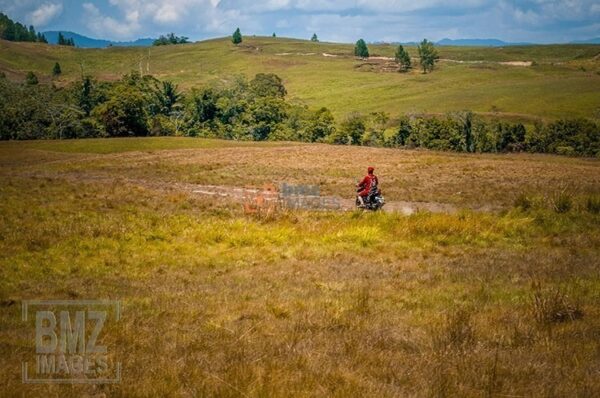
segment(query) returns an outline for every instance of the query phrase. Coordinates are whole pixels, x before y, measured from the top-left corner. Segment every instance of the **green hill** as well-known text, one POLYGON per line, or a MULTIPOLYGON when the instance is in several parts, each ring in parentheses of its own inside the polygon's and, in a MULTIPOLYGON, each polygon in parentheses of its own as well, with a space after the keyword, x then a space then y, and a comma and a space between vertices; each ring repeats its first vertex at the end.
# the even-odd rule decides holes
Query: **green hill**
POLYGON ((281 38, 247 37, 241 45, 235 47, 228 38, 209 40, 187 45, 140 48, 81 49, 33 43, 17 43, 0 41, 0 70, 12 79, 23 79, 27 71, 32 70, 44 81, 50 81, 54 62, 60 62, 63 74, 55 84, 65 84, 80 77, 82 69, 100 79, 113 80, 132 70, 140 70, 162 79, 170 79, 186 90, 216 79, 229 79, 236 74, 251 76, 260 72, 273 72, 283 77, 290 99, 314 106, 327 106, 339 117, 354 111, 368 112, 385 111, 394 116, 406 113, 442 113, 455 110, 471 109, 477 112, 528 121, 538 118, 579 117, 598 117, 600 102, 600 45, 560 45, 493 48, 467 47, 438 47, 441 59, 433 73, 424 75, 419 72, 416 47, 407 47, 416 67, 407 74, 394 72, 392 61, 384 57, 393 57, 394 45, 370 45, 371 59, 363 61, 353 58, 353 45, 314 42, 281 38))

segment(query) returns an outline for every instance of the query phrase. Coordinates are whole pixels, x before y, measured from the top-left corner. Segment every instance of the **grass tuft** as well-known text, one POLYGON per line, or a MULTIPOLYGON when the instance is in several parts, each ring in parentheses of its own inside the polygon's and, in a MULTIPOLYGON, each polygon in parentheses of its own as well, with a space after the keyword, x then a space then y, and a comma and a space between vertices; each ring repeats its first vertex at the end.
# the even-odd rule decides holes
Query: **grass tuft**
POLYGON ((550 199, 551 205, 554 211, 558 213, 567 213, 572 209, 573 205, 573 195, 565 189, 564 189, 554 195, 550 199))
POLYGON ((559 288, 553 288, 543 289, 539 283, 534 283, 533 288, 534 292, 532 297, 531 308, 534 317, 537 322, 541 324, 548 324, 572 321, 582 318, 584 314, 578 303, 572 300, 564 291, 559 288))
POLYGON ((516 198, 513 204, 514 207, 526 211, 531 209, 533 204, 533 200, 531 196, 527 194, 523 193, 520 193, 516 198))
POLYGON ((600 212, 600 195, 591 195, 587 197, 585 202, 585 206, 588 212, 595 214, 599 214, 600 212))

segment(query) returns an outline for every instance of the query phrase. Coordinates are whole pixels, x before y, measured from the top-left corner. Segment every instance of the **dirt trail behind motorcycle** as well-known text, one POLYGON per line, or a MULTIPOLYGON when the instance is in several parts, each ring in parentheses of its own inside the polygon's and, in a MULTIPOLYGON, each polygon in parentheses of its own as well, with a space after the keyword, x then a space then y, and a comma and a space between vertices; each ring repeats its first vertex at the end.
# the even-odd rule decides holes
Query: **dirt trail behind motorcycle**
MULTIPOLYGON (((278 193, 271 190, 262 190, 258 188, 203 185, 185 184, 190 186, 191 191, 195 194, 199 195, 225 198, 235 202, 243 202, 253 197, 260 197, 264 198, 268 201, 276 201, 278 193)), ((382 210, 386 212, 397 212, 408 215, 421 211, 426 211, 434 213, 455 213, 459 211, 459 208, 451 204, 435 202, 392 201, 387 201, 382 210)), ((354 198, 343 198, 331 196, 321 196, 328 202, 337 202, 340 206, 339 210, 344 211, 352 211, 356 209, 355 205, 354 198)), ((469 209, 479 211, 490 211, 499 210, 488 206, 469 209)))

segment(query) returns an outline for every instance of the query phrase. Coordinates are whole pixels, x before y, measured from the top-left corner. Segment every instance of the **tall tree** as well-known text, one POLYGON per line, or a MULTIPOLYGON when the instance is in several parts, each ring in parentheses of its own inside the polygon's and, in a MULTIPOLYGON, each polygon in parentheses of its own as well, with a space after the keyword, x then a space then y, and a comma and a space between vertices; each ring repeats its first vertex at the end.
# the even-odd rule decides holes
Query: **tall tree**
POLYGON ((182 94, 178 90, 178 86, 169 81, 163 81, 156 94, 160 108, 158 112, 166 116, 170 116, 175 109, 178 103, 182 97, 182 94))
POLYGON ((58 62, 56 62, 53 68, 52 73, 54 77, 57 77, 62 73, 60 65, 58 62))
POLYGON ((15 22, 6 15, 0 12, 0 39, 11 41, 15 41, 34 42, 38 41, 38 35, 36 32, 34 27, 30 25, 29 28, 25 25, 18 22, 15 22))
POLYGON ((439 56, 432 42, 431 42, 426 39, 424 39, 418 47, 418 51, 420 59, 421 67, 423 68, 423 72, 425 73, 433 71, 436 62, 439 58, 439 56))
POLYGON ((399 45, 396 51, 395 56, 395 61, 399 64, 400 68, 400 71, 405 72, 409 69, 411 68, 411 61, 410 56, 407 51, 406 51, 402 45, 399 45))
POLYGON ((235 31, 232 36, 232 43, 236 45, 242 42, 242 35, 240 31, 239 26, 235 31))
POLYGON ((34 27, 31 24, 29 27, 29 33, 28 40, 26 41, 35 42, 37 37, 34 27))
POLYGON ((132 85, 124 79, 123 81, 112 88, 108 100, 97 106, 93 110, 92 114, 103 126, 106 132, 110 136, 144 136, 148 134, 148 117, 145 107, 145 98, 140 88, 132 85))
POLYGON ((316 33, 313 33, 313 37, 312 35, 311 40, 313 42, 317 42, 319 41, 317 36, 316 33))
POLYGON ((90 76, 82 76, 81 84, 77 91, 75 96, 77 100, 77 104, 81 109, 86 117, 89 116, 92 110, 96 104, 93 94, 94 88, 94 82, 90 76))
POLYGON ((368 48, 365 41, 363 39, 359 39, 356 43, 354 51, 355 56, 357 56, 363 58, 367 58, 369 57, 369 53, 368 48))
POLYGON ((61 33, 63 32, 59 32, 58 35, 57 45, 70 46, 75 46, 75 43, 73 38, 67 38, 61 33))

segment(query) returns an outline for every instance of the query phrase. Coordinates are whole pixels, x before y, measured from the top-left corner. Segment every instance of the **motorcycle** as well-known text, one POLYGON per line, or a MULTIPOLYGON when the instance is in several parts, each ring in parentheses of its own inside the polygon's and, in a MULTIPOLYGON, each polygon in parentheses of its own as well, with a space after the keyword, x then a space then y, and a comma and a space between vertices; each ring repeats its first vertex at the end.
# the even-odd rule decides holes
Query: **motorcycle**
MULTIPOLYGON (((375 211, 380 210, 385 204, 385 200, 377 186, 372 186, 370 190, 368 195, 364 199, 364 207, 362 204, 357 194, 356 198, 356 208, 361 209, 375 211)), ((357 189, 357 192, 359 192, 363 189, 357 189)))

